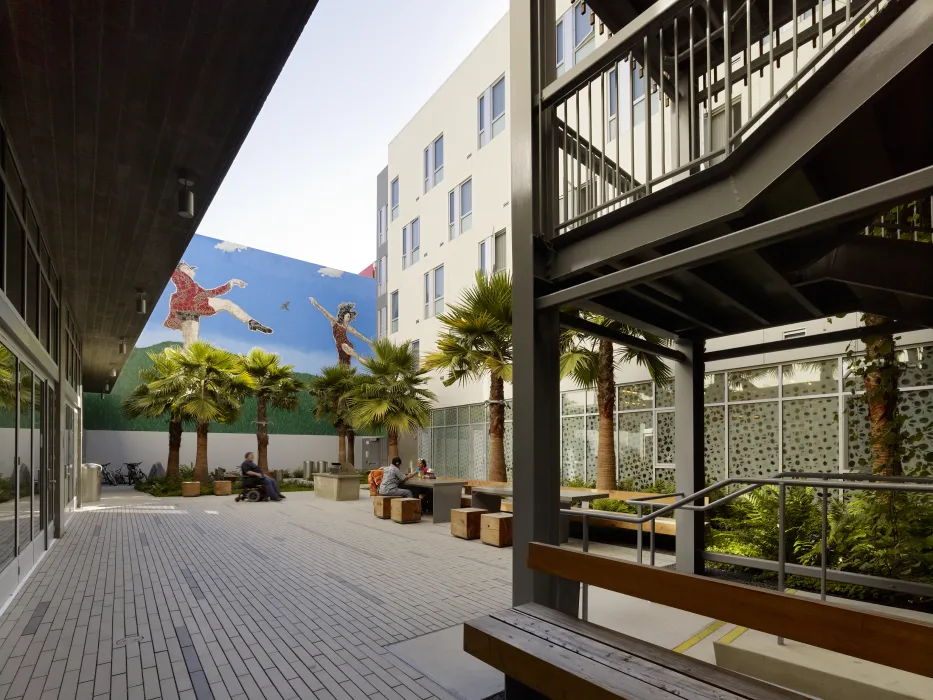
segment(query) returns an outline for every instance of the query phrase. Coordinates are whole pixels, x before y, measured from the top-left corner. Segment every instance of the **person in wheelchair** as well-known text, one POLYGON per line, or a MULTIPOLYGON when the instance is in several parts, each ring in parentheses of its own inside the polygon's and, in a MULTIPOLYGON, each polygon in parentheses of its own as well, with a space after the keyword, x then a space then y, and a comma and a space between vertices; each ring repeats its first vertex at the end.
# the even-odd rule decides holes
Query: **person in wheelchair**
POLYGON ((241 465, 241 469, 243 477, 243 487, 244 491, 251 486, 261 485, 265 490, 266 496, 273 501, 279 501, 285 498, 280 492, 274 479, 263 473, 259 466, 253 461, 254 457, 252 452, 245 453, 245 460, 241 465))

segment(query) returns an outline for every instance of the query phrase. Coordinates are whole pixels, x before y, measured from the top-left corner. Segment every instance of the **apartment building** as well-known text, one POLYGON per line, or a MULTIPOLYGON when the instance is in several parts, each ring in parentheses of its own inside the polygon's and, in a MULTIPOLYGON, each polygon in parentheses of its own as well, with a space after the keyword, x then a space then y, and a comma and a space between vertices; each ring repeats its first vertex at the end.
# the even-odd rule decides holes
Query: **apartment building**
MULTIPOLYGON (((476 272, 511 271, 510 202, 509 17, 505 15, 388 146, 388 166, 377 178, 377 263, 379 336, 416 343, 422 355, 434 349, 438 327, 436 316, 471 283, 476 272)), ((822 46, 822 16, 815 7, 784 25, 731 60, 735 71, 747 61, 754 69, 777 47, 794 45, 794 54, 755 71, 731 88, 729 113, 716 74, 686 90, 684 99, 713 106, 692 126, 676 115, 683 113, 662 84, 679 76, 650 76, 631 54, 557 110, 563 124, 557 220, 563 232, 633 201, 648 181, 656 191, 722 160, 715 156, 690 171, 688 152, 724 153, 731 133, 747 138, 762 121, 745 126, 767 106, 772 97, 822 46)), ((845 384, 847 350, 863 347, 854 341, 718 361, 707 364, 707 472, 710 479, 732 474, 769 475, 786 468, 844 469, 857 464, 867 445, 851 436, 864 432, 865 417, 846 410, 850 400, 845 384)), ((674 389, 654 386, 644 368, 631 363, 617 369, 616 447, 620 479, 633 478, 640 487, 674 478, 674 389)), ((441 475, 486 478, 488 386, 482 382, 446 387, 436 377, 430 386, 439 398, 430 428, 401 444, 406 463, 425 456, 441 475)), ((561 420, 562 476, 565 482, 591 480, 595 477, 597 425, 595 393, 562 381, 561 420)), ((558 75, 584 59, 612 36, 584 3, 556 0, 558 75)), ((933 334, 924 331, 904 334, 900 341, 913 367, 904 388, 911 393, 905 405, 917 420, 933 413, 933 402, 927 399, 933 381, 926 364, 933 334)), ((707 351, 837 331, 858 324, 856 314, 710 340, 707 351)), ((512 466, 511 387, 507 385, 506 452, 512 466)))

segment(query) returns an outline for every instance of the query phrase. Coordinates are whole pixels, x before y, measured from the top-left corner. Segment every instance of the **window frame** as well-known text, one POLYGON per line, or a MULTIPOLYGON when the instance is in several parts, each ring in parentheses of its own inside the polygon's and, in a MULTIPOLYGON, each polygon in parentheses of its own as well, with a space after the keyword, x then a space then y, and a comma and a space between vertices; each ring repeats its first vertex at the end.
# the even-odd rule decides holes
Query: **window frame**
POLYGON ((459 210, 459 236, 472 228, 472 218, 473 206, 472 201, 473 197, 472 186, 472 176, 462 181, 458 187, 459 193, 457 201, 459 210), (463 191, 465 185, 469 185, 470 203, 470 208, 468 212, 463 213, 463 191))
POLYGON ((409 248, 411 261, 409 262, 412 266, 420 260, 420 217, 416 217, 408 224, 410 239, 410 243, 409 248))
POLYGON ((406 269, 410 266, 409 257, 409 238, 408 225, 404 225, 402 228, 402 270, 406 269))
POLYGON ((444 283, 444 265, 442 264, 424 273, 424 285, 423 289, 424 307, 424 318, 427 319, 436 316, 444 311, 444 295, 443 291, 444 283), (441 277, 441 293, 439 297, 437 294, 437 278, 439 273, 441 277))
POLYGON ((478 109, 477 138, 478 148, 481 149, 506 128, 507 111, 506 74, 502 73, 485 89, 477 99, 478 109), (503 85, 502 112, 497 117, 493 115, 494 106, 493 101, 494 89, 501 84, 503 85))
POLYGON ((399 316, 399 291, 395 290, 390 294, 389 305, 389 316, 390 328, 389 333, 392 334, 398 332, 399 316))
POLYGON ((423 160, 424 194, 428 193, 434 187, 443 181, 444 173, 444 135, 442 132, 430 142, 425 148, 423 152, 423 160), (437 159, 438 151, 440 154, 441 161, 439 165, 437 159))
POLYGON ((570 11, 575 13, 574 21, 571 28, 572 32, 573 53, 575 65, 581 61, 595 49, 595 23, 589 23, 589 14, 586 10, 585 5, 585 0, 579 0, 571 7, 570 11), (578 16, 583 18, 583 20, 590 27, 587 33, 581 40, 577 41, 578 16), (592 41, 592 46, 587 49, 586 47, 592 41))
POLYGON ((459 219, 457 215, 458 209, 458 188, 454 187, 448 194, 448 240, 451 241, 459 236, 459 219))
POLYGON ((399 178, 397 175, 390 184, 390 196, 391 220, 394 221, 398 218, 399 214, 400 187, 399 182, 399 178))

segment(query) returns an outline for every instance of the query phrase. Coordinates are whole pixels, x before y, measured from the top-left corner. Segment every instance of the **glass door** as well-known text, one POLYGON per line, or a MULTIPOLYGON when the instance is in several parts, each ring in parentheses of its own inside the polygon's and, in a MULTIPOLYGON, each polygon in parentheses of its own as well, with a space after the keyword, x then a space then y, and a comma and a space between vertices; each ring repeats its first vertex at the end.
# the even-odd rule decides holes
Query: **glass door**
POLYGON ((27 366, 20 361, 19 366, 19 382, 20 400, 19 425, 17 443, 17 492, 18 536, 17 555, 27 552, 32 542, 33 508, 32 502, 33 486, 32 452, 33 400, 33 374, 27 366))

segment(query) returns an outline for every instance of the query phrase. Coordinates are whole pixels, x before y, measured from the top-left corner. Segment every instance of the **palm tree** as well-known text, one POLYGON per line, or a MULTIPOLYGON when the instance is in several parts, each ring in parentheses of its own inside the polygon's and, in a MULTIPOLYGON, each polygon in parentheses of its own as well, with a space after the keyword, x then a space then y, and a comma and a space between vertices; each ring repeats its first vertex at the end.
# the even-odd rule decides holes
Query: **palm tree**
POLYGON ((427 387, 427 370, 419 367, 411 343, 407 341, 397 345, 389 339, 381 339, 372 343, 372 355, 361 359, 360 363, 369 372, 360 376, 357 384, 348 397, 350 423, 375 430, 384 430, 387 434, 390 460, 399 456, 398 443, 400 435, 412 433, 429 425, 432 403, 436 397, 427 387))
POLYGON ((512 381, 512 282, 509 273, 500 272, 488 277, 481 272, 477 272, 474 285, 466 289, 457 303, 451 305, 447 312, 438 316, 443 330, 438 336, 437 350, 425 358, 424 369, 445 371, 444 386, 488 377, 490 383, 489 396, 489 450, 489 479, 493 481, 507 481, 504 448, 505 405, 503 383, 512 381))
MULTIPOLYGON (((560 364, 562 377, 570 376, 583 388, 596 389, 598 409, 598 437, 596 489, 611 490, 616 487, 616 460, 614 436, 614 418, 616 407, 615 368, 630 361, 645 367, 656 384, 665 385, 672 381, 673 374, 671 369, 659 356, 630 348, 616 348, 612 342, 590 336, 575 330, 564 330, 561 337, 562 349, 560 364)), ((588 321, 630 335, 640 337, 653 343, 666 344, 663 339, 630 326, 588 312, 572 310, 588 321)))
POLYGON ((198 341, 181 350, 173 349, 177 372, 151 385, 157 391, 170 391, 178 394, 173 406, 183 418, 192 420, 196 427, 197 444, 193 480, 206 484, 209 479, 207 451, 209 426, 211 422, 232 423, 237 419, 243 397, 252 391, 252 380, 245 372, 234 354, 203 341, 198 341))
POLYGON ((348 398, 358 379, 356 368, 343 364, 322 367, 319 375, 312 376, 308 383, 308 390, 315 402, 313 411, 316 418, 327 422, 334 426, 337 431, 338 441, 338 461, 344 465, 347 460, 347 431, 349 423, 348 412, 348 398))
POLYGON ((305 388, 305 384, 296 378, 293 366, 280 364, 278 355, 265 351, 260 348, 253 348, 248 355, 240 358, 243 370, 252 380, 251 394, 257 398, 257 447, 258 465, 263 472, 268 472, 268 407, 291 412, 299 406, 298 393, 305 388))
POLYGON ((168 348, 160 353, 148 352, 152 366, 139 372, 142 382, 122 404, 122 414, 130 420, 142 417, 168 419, 169 449, 165 477, 176 480, 180 479, 180 450, 183 432, 183 417, 176 404, 183 392, 178 390, 180 385, 163 381, 178 374, 179 370, 176 357, 178 352, 177 348, 168 348))

